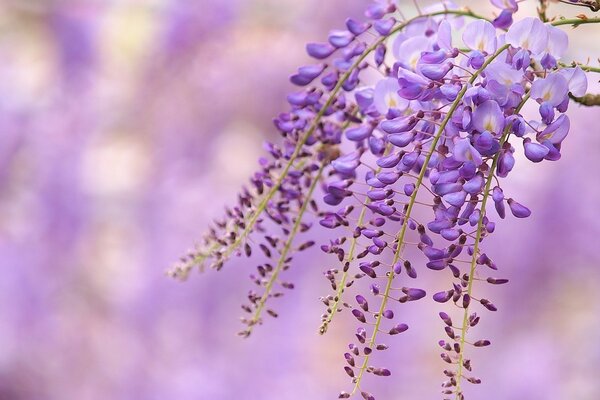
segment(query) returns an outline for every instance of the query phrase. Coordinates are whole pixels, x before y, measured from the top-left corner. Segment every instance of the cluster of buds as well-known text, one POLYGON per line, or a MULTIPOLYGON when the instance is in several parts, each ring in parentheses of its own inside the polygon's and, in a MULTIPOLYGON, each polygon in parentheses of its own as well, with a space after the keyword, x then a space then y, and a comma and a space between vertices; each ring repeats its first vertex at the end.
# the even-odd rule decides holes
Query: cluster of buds
POLYGON ((482 241, 495 231, 496 218, 505 219, 507 208, 514 217, 527 218, 531 210, 503 192, 502 182, 513 170, 517 151, 534 163, 560 160, 562 145, 571 128, 567 113, 571 97, 584 97, 588 86, 584 69, 559 62, 568 48, 568 36, 559 26, 598 22, 593 19, 557 20, 545 24, 540 18, 514 18, 519 6, 515 0, 491 0, 500 9, 497 17, 488 19, 446 1, 406 20, 391 2, 377 1, 366 10, 367 21, 347 20, 345 29, 333 30, 325 43, 308 43, 307 52, 317 63, 300 67, 290 80, 301 89, 287 96, 291 108, 273 121, 283 137, 283 145, 266 144, 270 159, 260 159, 260 170, 239 196, 237 206, 227 210, 227 219, 217 222, 198 251, 193 251, 172 272, 184 278, 193 267, 207 262, 218 270, 232 254, 251 256, 255 247, 266 259, 250 277, 259 289, 249 293, 242 335, 247 337, 261 320, 263 310, 275 317, 276 311, 264 308, 268 299, 294 287, 293 283, 281 280, 281 273, 288 269, 296 252, 312 248, 315 240, 298 240, 310 229, 309 214, 318 215, 320 225, 334 234, 320 249, 335 256, 337 265, 324 272, 334 292, 322 298, 326 307, 319 333, 324 334, 337 313, 348 307, 359 325, 344 357, 353 388, 339 394, 340 399, 359 394, 367 400, 375 397, 361 387, 364 375, 389 376, 393 370, 369 364, 375 353, 389 349, 381 340, 384 335, 398 335, 410 329, 397 307, 430 297, 439 304, 453 302, 460 315, 453 319, 448 310, 440 312, 447 338, 440 342, 442 360, 450 365, 444 372, 443 395, 464 399, 462 382, 480 383, 466 354, 469 347, 487 347, 491 341, 484 339, 471 340, 470 330, 481 320, 477 312, 498 311, 491 300, 478 297, 474 289, 477 282, 500 285, 509 281, 489 274, 499 270, 494 260, 482 250, 482 241), (429 296, 419 283, 418 274, 422 270, 449 271, 448 289, 429 296), (527 101, 538 103, 537 114, 525 115, 522 110, 527 101), (353 301, 346 296, 353 288, 353 301), (359 280, 368 284, 352 285, 359 280))

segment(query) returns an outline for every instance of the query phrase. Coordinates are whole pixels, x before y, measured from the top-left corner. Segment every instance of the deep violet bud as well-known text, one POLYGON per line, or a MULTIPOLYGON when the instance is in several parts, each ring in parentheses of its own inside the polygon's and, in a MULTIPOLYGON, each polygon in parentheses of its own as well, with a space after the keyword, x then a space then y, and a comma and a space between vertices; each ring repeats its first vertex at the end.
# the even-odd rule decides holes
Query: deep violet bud
POLYGON ((349 31, 353 34, 357 36, 363 33, 367 30, 369 29, 370 25, 369 23, 364 23, 351 18, 346 19, 346 26, 349 31))
POLYGON ((392 168, 396 166, 400 161, 401 155, 400 153, 392 153, 387 156, 378 159, 376 163, 379 167, 384 168, 392 168))
POLYGON ((527 138, 523 141, 524 147, 525 155, 530 161, 535 162, 541 162, 546 156, 549 152, 549 149, 541 144, 531 142, 531 139, 527 138))
POLYGON ((419 64, 418 69, 421 74, 426 77, 432 80, 439 80, 446 76, 451 69, 453 68, 453 64, 450 62, 439 64, 419 64))
POLYGON ((480 192, 483 187, 485 182, 484 178, 482 174, 477 174, 477 175, 468 181, 463 185, 463 190, 470 194, 474 194, 480 192))
POLYGON ((497 175, 500 177, 506 177, 510 172, 513 168, 515 164, 515 160, 512 151, 508 150, 506 151, 502 151, 499 158, 497 168, 497 175))
POLYGON ((364 311, 368 311, 368 303, 364 296, 360 295, 356 295, 356 300, 359 305, 364 311))
POLYGON ((446 291, 435 293, 433 296, 434 301, 438 302, 439 303, 444 303, 448 301, 452 298, 452 297, 455 291, 451 290, 450 291, 446 291))
POLYGON ((319 59, 324 59, 330 56, 337 48, 328 43, 308 43, 306 46, 306 50, 309 55, 314 58, 319 59))
POLYGON ((474 51, 470 52, 469 55, 468 63, 472 68, 477 69, 481 68, 483 65, 485 61, 485 56, 479 51, 474 51))
POLYGON ((514 216, 518 218, 526 218, 530 216, 531 215, 531 211, 526 207, 517 202, 512 199, 508 199, 508 204, 511 211, 514 216))
POLYGON ((357 309, 353 309, 352 312, 352 313, 360 322, 365 323, 366 323, 366 319, 364 313, 357 309))
POLYGON ((426 294, 425 290, 420 289, 416 288, 403 288, 403 292, 407 295, 408 299, 408 301, 415 301, 420 299, 426 296, 426 294))
POLYGON ((439 315, 442 320, 443 320, 446 325, 451 326, 452 326, 452 320, 448 314, 444 312, 440 312, 439 315))
POLYGON ((379 156, 383 154, 385 150, 385 143, 384 139, 373 136, 370 136, 368 140, 369 148, 370 150, 373 155, 379 156))
POLYGON ((402 333, 409 329, 408 325, 403 323, 395 326, 388 332, 390 335, 394 335, 402 333))
POLYGON ((498 17, 495 18, 492 23, 495 28, 500 29, 507 29, 512 25, 513 21, 513 13, 507 10, 503 10, 498 17))
POLYGON ((328 39, 330 44, 337 48, 347 47, 354 39, 355 35, 350 32, 345 30, 332 30, 329 35, 328 39))
POLYGON ((422 96, 425 90, 429 85, 429 81, 425 78, 406 69, 402 68, 398 70, 398 80, 400 87, 399 93, 401 97, 409 100, 413 100, 417 99, 422 96))
POLYGON ((360 126, 347 129, 345 132, 345 136, 352 141, 361 141, 367 138, 371 135, 373 129, 371 125, 360 125, 360 126))
POLYGON ((381 122, 379 126, 381 130, 387 133, 394 134, 408 131, 416 125, 417 121, 414 117, 410 116, 403 117, 399 117, 391 120, 385 120, 381 122))
POLYGON ((406 147, 406 146, 412 142, 416 134, 412 131, 408 131, 410 132, 406 132, 398 134, 391 134, 387 136, 387 140, 392 144, 395 146, 402 148, 406 147))
POLYGON ((298 73, 290 77, 290 81, 294 84, 300 86, 305 86, 309 84, 325 70, 327 64, 318 64, 314 65, 304 66, 298 69, 298 73))
POLYGON ((490 311, 497 311, 497 307, 487 299, 481 299, 480 302, 484 307, 490 311))
POLYGON ((395 25, 396 21, 393 17, 389 18, 376 21, 373 24, 374 29, 382 36, 385 36, 389 34, 389 33, 395 25))
POLYGON ((505 214, 504 195, 502 189, 497 186, 493 189, 492 193, 492 197, 495 204, 495 207, 497 212, 500 217, 500 218, 504 219, 505 218, 505 214))
POLYGON ((348 175, 352 174, 360 164, 360 152, 353 152, 338 158, 331 163, 333 168, 338 172, 348 175))
POLYGON ((386 54, 387 52, 387 48, 385 45, 381 44, 382 45, 377 46, 374 57, 376 65, 380 66, 384 63, 386 54))

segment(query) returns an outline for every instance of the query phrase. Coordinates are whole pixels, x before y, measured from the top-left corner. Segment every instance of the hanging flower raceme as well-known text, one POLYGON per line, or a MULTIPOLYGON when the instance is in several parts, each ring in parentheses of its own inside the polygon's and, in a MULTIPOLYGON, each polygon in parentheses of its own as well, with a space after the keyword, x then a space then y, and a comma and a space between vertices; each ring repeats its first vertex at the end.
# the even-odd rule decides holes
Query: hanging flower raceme
MULTIPOLYGON (((238 197, 238 202, 205 238, 204 245, 184 259, 172 272, 184 278, 193 267, 207 262, 219 270, 231 255, 260 253, 264 260, 250 277, 259 289, 249 292, 242 335, 247 336, 262 320, 263 310, 275 317, 276 311, 264 308, 268 300, 295 286, 281 278, 296 252, 311 248, 315 241, 298 238, 310 229, 308 213, 317 214, 321 226, 332 231, 332 237, 319 248, 334 257, 335 265, 324 272, 333 292, 321 298, 326 307, 319 331, 324 334, 337 314, 347 307, 359 325, 344 355, 345 371, 352 380, 351 390, 341 392, 340 399, 359 394, 367 400, 375 397, 362 386, 364 375, 389 376, 394 372, 390 366, 376 366, 376 354, 390 348, 383 341, 410 329, 401 308, 428 299, 440 304, 454 303, 453 307, 439 311, 446 337, 439 342, 445 364, 443 395, 464 399, 463 383, 479 384, 481 379, 472 374, 471 349, 492 344, 472 331, 485 313, 498 311, 492 300, 477 296, 479 284, 500 285, 509 282, 498 274, 498 266, 482 247, 482 241, 495 231, 496 217, 505 218, 507 208, 514 217, 527 218, 532 211, 504 193, 501 182, 515 169, 515 153, 521 152, 533 163, 558 160, 571 124, 567 115, 569 96, 582 97, 587 89, 586 73, 579 67, 562 68, 560 61, 568 46, 568 36, 559 28, 534 17, 516 19, 517 1, 492 1, 502 12, 492 21, 447 3, 406 21, 391 2, 377 1, 366 10, 367 22, 348 19, 345 28, 331 31, 327 42, 307 44, 306 51, 316 61, 300 68, 289 80, 301 89, 287 96, 291 109, 274 119, 284 143, 266 145, 270 158, 260 160, 260 170, 238 197), (424 268, 450 275, 446 290, 428 294, 418 276, 424 268), (526 116, 522 110, 527 101, 538 104, 537 112, 526 116)), ((562 19, 554 25, 568 25, 562 19)))

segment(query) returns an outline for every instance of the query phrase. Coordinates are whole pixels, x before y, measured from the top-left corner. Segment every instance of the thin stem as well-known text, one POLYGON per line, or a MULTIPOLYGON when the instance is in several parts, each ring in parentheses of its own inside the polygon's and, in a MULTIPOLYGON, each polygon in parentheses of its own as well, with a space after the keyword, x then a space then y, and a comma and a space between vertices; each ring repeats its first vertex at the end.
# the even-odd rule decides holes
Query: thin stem
MULTIPOLYGON (((499 152, 494 156, 486 183, 481 205, 472 257, 470 265, 469 279, 466 294, 472 297, 472 292, 475 270, 477 265, 476 260, 478 259, 480 243, 482 239, 483 224, 486 214, 486 208, 489 197, 494 175, 494 171, 498 164, 501 152, 499 152)), ((461 393, 461 381, 463 377, 463 367, 466 337, 466 333, 468 329, 469 321, 469 307, 465 307, 464 312, 460 338, 460 352, 458 362, 458 368, 456 378, 456 397, 458 400, 461 393)), ((506 127, 500 140, 500 149, 507 140, 510 135, 511 124, 506 127)), ((515 110, 515 114, 519 112, 530 97, 528 92, 515 110)))
POLYGON ((578 63, 574 61, 570 63, 560 63, 559 61, 559 66, 566 68, 578 67, 582 69, 583 71, 588 72, 600 73, 600 67, 595 67, 583 64, 578 63))
MULTIPOLYGON (((335 296, 333 305, 330 308, 331 311, 320 327, 318 332, 322 335, 325 334, 337 311, 342 298, 349 273, 349 269, 342 272, 342 276, 340 280, 337 284, 336 296, 335 296)), ((350 246, 346 257, 343 264, 354 261, 354 254, 358 242, 358 238, 353 236, 351 240, 350 246)), ((362 226, 368 209, 367 205, 372 201, 367 197, 363 203, 362 201, 362 208, 355 226, 362 226)), ((379 173, 382 167, 378 167, 375 171, 375 173, 379 173)), ((386 154, 389 150, 389 145, 385 152, 386 154)), ((370 191, 373 187, 368 187, 370 191)))
MULTIPOLYGON (((415 184, 415 188, 410 198, 401 229, 398 235, 398 245, 392 261, 392 266, 396 264, 401 256, 404 245, 404 240, 413 208, 415 204, 417 195, 421 186, 427 170, 427 168, 435 148, 453 114, 462 100, 469 86, 472 85, 485 68, 498 56, 510 46, 507 44, 498 49, 473 75, 468 82, 461 89, 441 124, 431 144, 429 153, 426 157, 415 184)), ((376 340, 382 318, 381 317, 386 307, 389 295, 395 275, 392 269, 388 274, 388 276, 383 298, 379 310, 378 315, 373 332, 369 341, 369 347, 373 347, 376 340)), ((352 394, 357 391, 367 366, 370 355, 366 355, 364 359, 359 372, 356 378, 355 385, 352 394)))
POLYGON ((571 25, 574 27, 576 27, 580 25, 589 24, 600 23, 600 18, 587 18, 587 17, 584 19, 580 18, 562 19, 557 20, 550 23, 550 24, 554 26, 567 25, 571 25))
POLYGON ((286 261, 295 237, 297 234, 302 223, 303 218, 311 199, 314 191, 318 184, 323 173, 324 169, 327 164, 327 160, 324 160, 321 165, 311 184, 296 218, 295 222, 282 250, 277 265, 274 269, 268 281, 262 296, 258 301, 258 305, 254 313, 247 330, 246 331, 247 335, 250 335, 254 326, 260 321, 261 314, 272 290, 273 286, 286 263, 286 261))

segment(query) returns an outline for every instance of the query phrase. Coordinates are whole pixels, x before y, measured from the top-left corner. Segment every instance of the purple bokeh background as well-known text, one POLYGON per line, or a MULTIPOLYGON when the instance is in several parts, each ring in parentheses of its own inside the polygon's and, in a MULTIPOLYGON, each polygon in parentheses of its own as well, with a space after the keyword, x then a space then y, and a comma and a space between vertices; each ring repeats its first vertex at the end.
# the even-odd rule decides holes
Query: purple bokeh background
MULTIPOLYGON (((350 385, 343 371, 343 350, 352 337, 355 322, 344 313, 323 338, 316 333, 323 307, 318 298, 331 292, 321 272, 334 264, 315 247, 288 273, 298 289, 274 304, 281 318, 268 320, 248 341, 237 338, 241 302, 252 283, 246 278, 253 265, 237 259, 219 273, 194 274, 186 284, 168 279, 163 272, 196 240, 255 168, 264 138, 275 138, 270 119, 285 107, 285 94, 292 89, 286 78, 297 66, 308 62, 303 43, 322 39, 330 28, 341 27, 346 16, 359 16, 367 0, 274 0, 32 1, 0 0, 0 322, 0 400, 191 399, 330 399, 350 385)), ((572 128, 560 162, 532 165, 520 157, 506 191, 534 210, 531 220, 506 219, 485 244, 511 282, 508 286, 485 289, 501 311, 484 317, 476 332, 495 344, 473 355, 475 371, 485 384, 465 389, 469 399, 599 399, 600 338, 600 304, 596 301, 600 278, 600 218, 597 155, 600 150, 599 110, 571 106, 572 128)), ((437 398, 444 366, 438 355, 437 340, 445 334, 436 313, 442 308, 430 301, 402 309, 403 318, 417 328, 387 342, 393 346, 383 362, 395 372, 392 377, 367 381, 377 398, 437 398)), ((572 29, 570 59, 585 61, 600 54, 597 26, 572 29)), ((444 288, 441 275, 424 273, 427 290, 444 288)), ((552 5, 550 12, 572 16, 582 10, 552 5)), ((534 14, 536 1, 521 2, 521 15, 534 14)), ((490 12, 484 2, 468 2, 475 10, 490 12)), ((316 240, 327 238, 324 231, 313 230, 316 240)), ((405 14, 415 13, 410 1, 406 2, 405 14)), ((591 89, 598 89, 595 77, 591 77, 591 89)))

